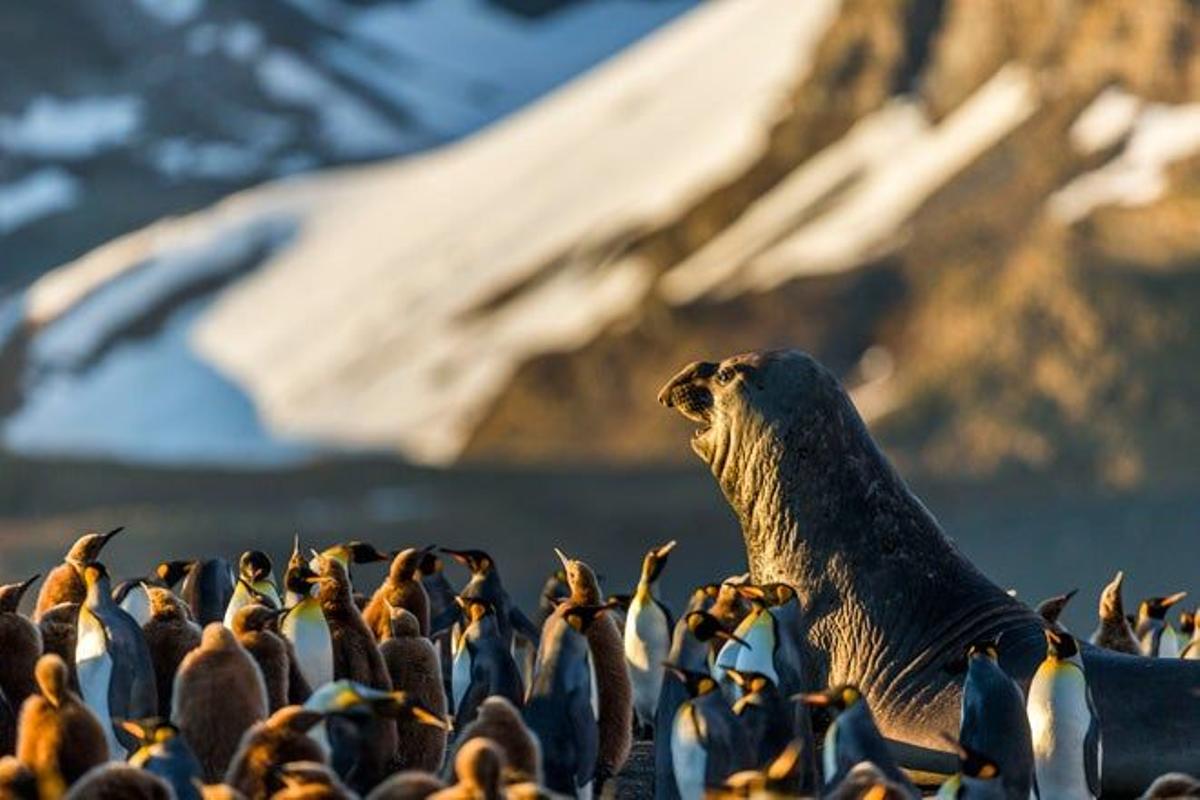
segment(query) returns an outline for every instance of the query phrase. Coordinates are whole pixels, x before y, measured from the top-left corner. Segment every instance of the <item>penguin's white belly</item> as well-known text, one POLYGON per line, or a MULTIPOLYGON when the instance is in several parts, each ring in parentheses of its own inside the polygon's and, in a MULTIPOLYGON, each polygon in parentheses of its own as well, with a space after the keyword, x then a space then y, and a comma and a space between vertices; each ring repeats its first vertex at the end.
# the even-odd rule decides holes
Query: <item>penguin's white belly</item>
POLYGON ((1041 797, 1068 800, 1091 797, 1086 775, 1084 741, 1091 722, 1091 715, 1087 701, 1087 688, 1083 674, 1078 668, 1059 666, 1048 669, 1045 664, 1038 671, 1030 687, 1027 707, 1032 737, 1037 782, 1041 797))
POLYGON ((731 703, 741 696, 737 686, 728 675, 726 669, 736 669, 739 656, 744 647, 738 641, 728 640, 720 649, 710 668, 711 675, 721 689, 722 693, 731 703))
POLYGON ((319 605, 313 600, 304 600, 302 606, 295 609, 285 617, 280 631, 292 643, 300 670, 314 691, 334 679, 332 644, 329 629, 319 605))
POLYGON ((114 664, 111 654, 107 650, 107 638, 101 622, 93 614, 81 609, 79 617, 75 655, 76 669, 83 701, 95 714, 105 732, 111 759, 121 760, 126 752, 116 739, 112 724, 109 700, 109 695, 114 664))
POLYGON ((624 632, 624 652, 630 675, 634 698, 634 707, 640 721, 645 724, 653 720, 656 711, 664 674, 662 665, 669 653, 671 635, 666 614, 653 600, 644 604, 636 595, 629 609, 624 632))
POLYGON ((127 613, 141 626, 145 625, 151 617, 150 604, 148 594, 143 586, 138 585, 131 588, 126 594, 120 605, 121 609, 127 613))
POLYGON ((758 672, 770 678, 774 684, 778 686, 779 680, 774 661, 776 645, 774 618, 767 612, 761 612, 750 627, 744 637, 748 647, 742 647, 737 651, 736 662, 736 669, 743 672, 758 672))
POLYGON ((594 661, 589 647, 586 658, 587 662, 589 679, 589 689, 590 703, 594 717, 599 718, 599 706, 598 683, 594 661))
POLYGON ((830 781, 837 772, 837 747, 836 749, 838 723, 836 719, 827 728, 823 742, 822 757, 823 774, 826 781, 830 781))
POLYGON ((223 620, 223 626, 232 630, 234 617, 239 610, 250 602, 250 597, 243 585, 239 582, 235 587, 234 591, 229 600, 223 620))
POLYGON ((472 661, 469 649, 465 646, 460 646, 454 654, 452 659, 451 682, 454 712, 458 713, 461 709, 462 700, 470 684, 472 675, 472 661))
POLYGON ((671 744, 672 766, 680 797, 684 800, 697 800, 704 796, 707 759, 707 752, 704 747, 692 713, 690 703, 684 703, 677 711, 671 733, 671 744))

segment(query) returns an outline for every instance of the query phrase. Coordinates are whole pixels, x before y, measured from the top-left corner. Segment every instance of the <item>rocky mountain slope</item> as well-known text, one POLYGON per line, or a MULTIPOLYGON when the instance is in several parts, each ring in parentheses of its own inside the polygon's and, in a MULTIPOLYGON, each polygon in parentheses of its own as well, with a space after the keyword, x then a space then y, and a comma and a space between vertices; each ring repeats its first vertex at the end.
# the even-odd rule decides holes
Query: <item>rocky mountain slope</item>
POLYGON ((385 448, 418 462, 599 460, 620 462, 686 458, 682 425, 651 402, 657 385, 684 361, 760 346, 802 345, 844 375, 864 413, 906 470, 943 479, 1056 476, 1069 481, 1119 487, 1195 482, 1200 350, 1200 38, 1200 11, 1188 2, 901 0, 816 0, 784 7, 769 0, 718 0, 705 4, 538 103, 461 143, 403 161, 276 183, 231 197, 211 209, 122 237, 34 283, 10 313, 7 443, 28 451, 80 448, 138 458, 292 458, 327 448, 385 448))

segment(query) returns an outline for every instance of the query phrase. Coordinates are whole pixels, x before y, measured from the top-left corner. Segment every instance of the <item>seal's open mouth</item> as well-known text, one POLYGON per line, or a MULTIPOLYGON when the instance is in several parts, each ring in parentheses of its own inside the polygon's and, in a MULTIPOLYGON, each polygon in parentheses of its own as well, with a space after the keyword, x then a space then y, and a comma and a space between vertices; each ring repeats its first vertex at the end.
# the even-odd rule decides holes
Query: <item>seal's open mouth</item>
POLYGON ((711 425, 711 413, 713 406, 713 397, 708 389, 693 383, 675 383, 665 387, 659 398, 663 405, 676 408, 683 416, 699 426, 695 434, 697 436, 703 435, 711 425))

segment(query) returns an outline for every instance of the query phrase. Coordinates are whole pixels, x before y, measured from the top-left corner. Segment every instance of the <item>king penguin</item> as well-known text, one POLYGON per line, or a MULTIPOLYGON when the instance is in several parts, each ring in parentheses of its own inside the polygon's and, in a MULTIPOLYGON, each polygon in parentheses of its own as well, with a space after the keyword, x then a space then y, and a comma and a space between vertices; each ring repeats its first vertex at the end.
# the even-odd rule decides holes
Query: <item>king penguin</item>
POLYGON ((1059 619, 1066 606, 1079 590, 1073 589, 1068 592, 1047 598, 1039 603, 1036 608, 1037 612, 1047 624, 1058 626, 1064 630, 1059 623, 1059 619))
MULTIPOLYGON (((958 742, 947 735, 946 739, 955 749, 959 758, 959 771, 942 784, 937 795, 938 800, 1006 800, 1017 796, 1006 791, 1001 770, 998 764, 989 757, 974 749, 958 742)), ((1052 625, 1054 620, 1046 620, 1052 625)), ((1029 797, 1028 793, 1023 799, 1029 797)))
POLYGON ((381 641, 392 623, 387 607, 407 609, 418 620, 420 636, 428 636, 430 627, 430 609, 429 596, 420 579, 418 569, 425 552, 411 548, 397 552, 390 565, 388 575, 376 591, 362 613, 368 626, 381 641))
POLYGON ((192 620, 187 605, 169 589, 160 587, 150 587, 148 594, 150 605, 150 619, 143 626, 143 633, 149 648, 154 669, 158 698, 158 712, 161 717, 170 718, 173 683, 177 669, 189 652, 200 645, 202 629, 192 620))
POLYGON ((78 538, 67 553, 62 563, 54 568, 47 576, 40 589, 35 607, 34 620, 39 620, 44 612, 51 607, 65 602, 82 603, 87 593, 87 589, 83 577, 83 571, 86 564, 96 561, 106 544, 124 529, 122 525, 106 533, 87 532, 78 538))
POLYGON ((1106 585, 1101 594, 1098 607, 1099 625, 1090 638, 1091 644, 1110 650, 1136 655, 1141 654, 1141 650, 1133 629, 1125 615, 1122 598, 1122 587, 1124 576, 1122 571, 1118 571, 1110 582, 1106 585))
POLYGON ((479 705, 488 697, 498 695, 506 698, 519 707, 524 704, 524 690, 518 666, 510 650, 504 643, 495 611, 491 604, 479 599, 459 598, 465 620, 452 646, 451 695, 455 715, 459 726, 471 722, 479 705))
POLYGON ((267 715, 266 689, 260 671, 252 658, 237 641, 232 631, 218 623, 211 623, 203 629, 201 645, 185 657, 174 679, 171 722, 176 725, 192 746, 201 765, 205 783, 215 783, 221 780, 244 732, 267 715))
POLYGON ((823 692, 804 694, 799 698, 809 705, 825 707, 834 717, 826 730, 822 752, 823 772, 826 792, 830 791, 845 779, 850 771, 861 762, 872 762, 888 780, 902 786, 914 796, 918 796, 916 789, 897 765, 876 724, 867 702, 858 689, 850 685, 839 685, 823 692))
POLYGON ((1071 635, 1046 629, 1047 655, 1033 676, 1027 695, 1027 711, 1032 737, 1037 793, 1044 800, 1063 798, 1094 798, 1099 796, 1102 761, 1101 728, 1076 641, 1071 635))
MULTIPOLYGON (((967 650, 967 669, 963 687, 961 722, 958 742, 968 751, 985 753, 994 761, 1001 776, 1000 784, 1005 795, 1013 800, 1028 800, 1033 786, 1034 760, 1031 736, 1024 695, 1019 686, 999 665, 997 647, 993 641, 983 641, 970 645, 967 650)), ((969 791, 965 796, 974 796, 969 791)))
POLYGON ((316 689, 334 679, 332 642, 329 627, 319 599, 315 596, 316 588, 311 580, 317 577, 301 554, 297 536, 284 578, 285 590, 289 599, 288 612, 280 621, 280 633, 291 643, 299 670, 309 687, 316 689))
MULTIPOLYGON (((706 611, 690 611, 676 623, 668 662, 686 671, 711 673, 713 653, 717 646, 736 639, 718 620, 706 611)), ((655 715, 655 737, 654 741, 655 761, 655 796, 657 800, 677 800, 680 796, 674 780, 670 733, 678 709, 688 698, 686 684, 673 672, 666 669, 655 715)))
POLYGON ((200 800, 203 796, 198 785, 202 780, 200 764, 190 746, 176 727, 163 719, 156 718, 151 720, 123 721, 122 727, 139 741, 139 748, 129 759, 130 764, 161 778, 171 786, 176 800, 200 800))
POLYGON ((1135 634, 1138 638, 1142 654, 1153 657, 1172 658, 1179 658, 1179 644, 1173 628, 1166 617, 1168 610, 1174 605, 1187 596, 1187 592, 1179 592, 1169 596, 1148 598, 1140 603, 1135 634))
POLYGON ((532 684, 524 714, 527 725, 538 737, 543 747, 543 768, 546 786, 552 791, 580 798, 591 798, 599 747, 594 684, 586 631, 605 610, 602 606, 581 607, 566 601, 548 618, 542 629, 532 684))
POLYGON ((740 595, 749 602, 749 610, 735 630, 736 640, 727 641, 718 653, 713 669, 713 676, 727 698, 732 702, 740 696, 741 691, 729 676, 729 670, 760 673, 777 685, 781 684, 777 661, 779 637, 777 620, 768 610, 765 590, 761 587, 743 583, 736 588, 740 595))
POLYGON ((281 607, 280 599, 275 586, 272 562, 265 552, 255 550, 243 552, 239 560, 238 577, 233 592, 225 611, 223 622, 227 628, 232 628, 234 617, 240 608, 251 603, 263 601, 275 608, 281 607))
MULTIPOLYGON (((389 626, 379 648, 390 676, 394 691, 402 691, 439 717, 446 717, 447 701, 437 654, 431 642, 420 634, 417 618, 405 608, 392 608, 384 599, 385 609, 389 616, 389 626)), ((435 773, 441 767, 445 756, 447 740, 447 732, 434 726, 421 724, 417 719, 397 719, 397 744, 396 767, 403 769, 419 769, 435 773)))
POLYGON ((271 797, 283 785, 273 774, 274 767, 294 761, 311 761, 323 763, 328 762, 328 752, 308 732, 323 719, 323 713, 293 705, 279 709, 266 719, 251 726, 243 735, 225 773, 224 781, 250 799, 271 797))
POLYGON ((15 712, 25 700, 38 689, 34 677, 35 668, 43 648, 40 628, 19 612, 19 606, 27 590, 41 576, 35 575, 22 582, 0 586, 0 655, 0 690, 15 712))
POLYGON ((92 709, 104 728, 112 754, 122 755, 136 743, 130 738, 127 745, 121 741, 128 738, 122 729, 119 734, 116 720, 157 716, 157 694, 153 661, 141 627, 113 601, 107 570, 98 561, 85 565, 83 573, 88 595, 79 609, 75 656, 76 673, 84 702, 92 709))
POLYGON ((202 627, 212 622, 222 621, 234 591, 235 577, 227 560, 222 558, 196 560, 189 564, 178 595, 185 601, 192 612, 194 621, 202 627))
MULTIPOLYGON (((460 596, 472 599, 480 599, 491 604, 496 610, 498 626, 508 648, 512 649, 514 633, 518 634, 534 646, 538 643, 539 631, 511 599, 503 584, 495 562, 491 555, 481 550, 455 550, 440 547, 441 552, 447 554, 470 571, 470 579, 460 592, 460 596)), ((445 613, 451 616, 430 624, 433 631, 448 627, 457 615, 459 609, 455 608, 445 613)))
POLYGON ((670 735, 674 779, 681 798, 691 800, 704 797, 706 787, 722 784, 733 773, 753 768, 754 756, 744 728, 729 706, 712 676, 706 672, 690 672, 668 663, 667 667, 685 684, 689 699, 679 706, 669 733, 665 731, 659 735, 670 735))
MULTIPOLYGON (((595 620, 586 632, 594 673, 598 707, 598 728, 600 739, 595 788, 599 790, 624 767, 631 751, 633 723, 633 694, 630 676, 625 658, 623 636, 615 622, 605 613, 595 620)), ((561 550, 554 548, 562 564, 572 593, 568 601, 577 606, 604 606, 607 610, 613 607, 606 604, 595 572, 583 561, 567 557, 561 550)))
POLYGON ((668 659, 674 625, 671 613, 655 596, 654 588, 676 543, 674 539, 666 544, 650 549, 643 558, 640 578, 629 605, 624 628, 624 653, 633 690, 633 705, 639 727, 645 736, 652 732, 664 671, 662 664, 668 659))
POLYGON ((733 711, 743 725, 755 760, 754 767, 763 768, 781 754, 794 737, 793 712, 787 699, 783 697, 778 688, 768 677, 759 673, 730 670, 728 674, 743 694, 733 705, 733 711))
POLYGON ((21 709, 16 750, 17 757, 36 774, 43 796, 57 796, 93 767, 106 762, 110 757, 108 737, 96 716, 69 687, 67 665, 58 655, 50 654, 42 657, 36 664, 36 678, 40 693, 29 696, 21 709))

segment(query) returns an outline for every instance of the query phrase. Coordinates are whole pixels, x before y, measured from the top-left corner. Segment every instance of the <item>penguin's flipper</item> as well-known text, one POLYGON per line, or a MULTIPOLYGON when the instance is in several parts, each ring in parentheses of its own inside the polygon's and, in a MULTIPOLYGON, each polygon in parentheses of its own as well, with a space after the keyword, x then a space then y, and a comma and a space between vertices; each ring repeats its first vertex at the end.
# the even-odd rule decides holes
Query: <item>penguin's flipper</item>
POLYGON ((590 692, 577 690, 571 692, 568 698, 567 716, 570 728, 570 736, 575 745, 578 758, 576 766, 576 786, 583 786, 591 782, 595 775, 599 752, 599 735, 597 722, 592 710, 590 692))
POLYGON ((511 625, 514 630, 529 641, 532 645, 537 646, 540 638, 540 629, 515 605, 511 605, 509 612, 509 620, 511 625))
POLYGON ((1084 770, 1090 793, 1092 797, 1100 797, 1101 791, 1101 775, 1103 751, 1099 719, 1090 688, 1087 693, 1087 704, 1091 713, 1089 726, 1084 739, 1084 770))
POLYGON ((452 603, 430 620, 430 638, 446 634, 452 628, 454 624, 462 619, 462 610, 458 604, 452 603))
POLYGON ((489 696, 489 687, 486 675, 473 675, 470 683, 458 706, 454 709, 454 719, 456 728, 461 728, 473 720, 477 713, 479 705, 489 696))

